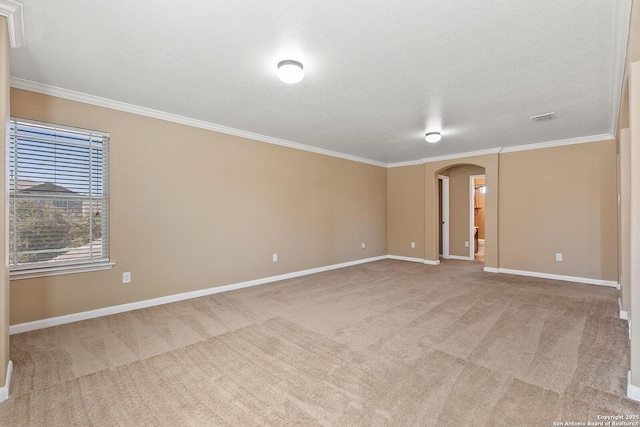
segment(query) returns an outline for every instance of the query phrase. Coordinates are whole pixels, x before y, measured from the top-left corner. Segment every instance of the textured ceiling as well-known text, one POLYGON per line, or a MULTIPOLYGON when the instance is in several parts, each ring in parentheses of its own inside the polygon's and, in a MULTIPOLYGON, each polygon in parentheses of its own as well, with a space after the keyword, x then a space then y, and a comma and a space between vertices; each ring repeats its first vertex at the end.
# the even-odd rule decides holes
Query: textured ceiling
POLYGON ((609 134, 616 114, 623 65, 620 56, 620 14, 618 0, 458 1, 428 0, 391 1, 387 0, 326 0, 321 2, 240 0, 234 1, 193 0, 189 2, 138 0, 83 1, 79 0, 24 0, 25 46, 11 50, 11 77, 34 82, 156 110, 245 131, 385 163, 401 162, 478 150, 609 134), (275 71, 277 61, 292 58, 305 65, 305 79, 293 86, 278 81, 275 71), (442 129, 443 139, 435 145, 423 141, 426 131, 442 129), (534 124, 528 117, 554 111, 558 119, 534 124))

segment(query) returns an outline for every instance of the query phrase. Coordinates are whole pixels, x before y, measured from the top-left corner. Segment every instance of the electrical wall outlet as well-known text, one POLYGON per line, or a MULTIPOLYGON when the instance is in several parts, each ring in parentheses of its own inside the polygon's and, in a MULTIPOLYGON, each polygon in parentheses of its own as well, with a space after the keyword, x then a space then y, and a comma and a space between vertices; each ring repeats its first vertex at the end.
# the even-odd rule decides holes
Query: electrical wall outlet
POLYGON ((416 246, 415 247, 415 242, 411 242, 411 248, 415 248, 416 246))
POLYGON ((278 260, 278 254, 276 253, 275 252, 272 256, 272 258, 273 262, 277 262, 278 260))
POLYGON ((361 248, 364 249, 366 248, 366 245, 363 241, 361 244, 361 248))
POLYGON ((562 253, 556 253, 556 261, 563 261, 563 257, 562 253))
POLYGON ((122 279, 122 284, 131 283, 131 272, 123 272, 122 279))
POLYGON ((469 247, 470 246, 469 241, 465 241, 465 247, 469 247))

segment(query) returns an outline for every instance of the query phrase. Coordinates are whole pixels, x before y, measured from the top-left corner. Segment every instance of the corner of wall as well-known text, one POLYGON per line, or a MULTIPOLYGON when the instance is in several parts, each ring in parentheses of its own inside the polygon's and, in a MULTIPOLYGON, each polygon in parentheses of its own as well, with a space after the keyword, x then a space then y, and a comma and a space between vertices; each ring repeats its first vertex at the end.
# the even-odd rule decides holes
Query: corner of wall
POLYGON ((10 393, 9 395, 11 379, 13 370, 13 363, 10 359, 7 366, 7 367, 4 387, 0 387, 0 403, 8 399, 10 395, 10 393))
POLYGON ((630 399, 640 402, 640 387, 631 384, 631 371, 629 371, 628 374, 627 396, 630 399))

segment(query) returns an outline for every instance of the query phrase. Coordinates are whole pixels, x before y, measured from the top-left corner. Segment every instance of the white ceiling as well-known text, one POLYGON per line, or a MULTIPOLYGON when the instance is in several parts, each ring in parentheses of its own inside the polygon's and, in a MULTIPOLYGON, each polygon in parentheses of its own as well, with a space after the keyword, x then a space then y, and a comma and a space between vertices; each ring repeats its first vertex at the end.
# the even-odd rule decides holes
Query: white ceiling
POLYGON ((142 0, 85 1, 81 0, 24 0, 24 46, 11 50, 11 73, 13 86, 55 87, 155 110, 261 135, 258 139, 280 139, 384 163, 392 163, 487 149, 609 134, 615 130, 628 24, 629 0, 539 0, 535 1, 489 0, 325 0, 321 2, 285 0, 190 1, 142 0), (305 65, 305 78, 296 85, 288 85, 276 79, 276 63, 283 59, 297 59, 305 65), (443 139, 435 145, 424 142, 425 132, 442 129, 443 139), (555 111, 557 120, 535 124, 529 117, 555 111))

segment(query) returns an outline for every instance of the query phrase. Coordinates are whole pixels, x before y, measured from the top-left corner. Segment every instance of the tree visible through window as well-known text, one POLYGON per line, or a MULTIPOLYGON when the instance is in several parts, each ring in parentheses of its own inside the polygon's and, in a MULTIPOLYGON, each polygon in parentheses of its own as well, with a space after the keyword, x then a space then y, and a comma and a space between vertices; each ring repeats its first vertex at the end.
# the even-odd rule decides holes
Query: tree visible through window
POLYGON ((12 271, 37 268, 56 267, 72 264, 108 261, 108 229, 107 154, 108 134, 15 119, 10 122, 10 262, 12 271))

